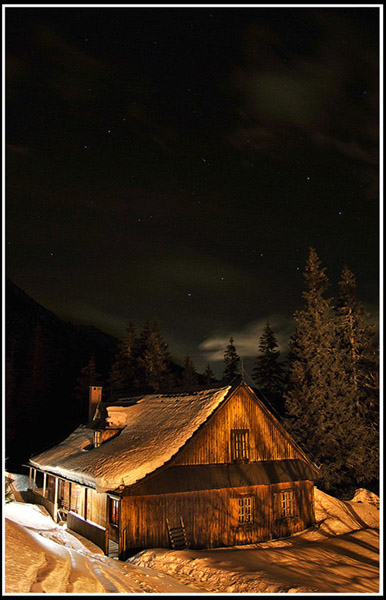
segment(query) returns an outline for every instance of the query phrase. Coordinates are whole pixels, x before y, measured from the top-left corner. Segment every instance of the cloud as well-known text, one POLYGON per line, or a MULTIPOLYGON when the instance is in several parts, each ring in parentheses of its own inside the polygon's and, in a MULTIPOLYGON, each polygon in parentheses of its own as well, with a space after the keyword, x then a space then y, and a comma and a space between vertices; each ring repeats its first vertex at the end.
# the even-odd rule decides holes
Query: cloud
POLYGON ((335 151, 349 160, 372 170, 378 166, 378 60, 375 36, 359 26, 357 22, 335 12, 309 11, 307 15, 307 27, 303 24, 298 40, 289 26, 283 29, 278 25, 271 26, 269 34, 263 25, 249 27, 245 32, 244 62, 235 67, 230 78, 230 86, 238 102, 236 113, 236 124, 228 139, 239 151, 243 148, 281 158, 287 157, 289 151, 298 146, 300 139, 309 141, 317 148, 335 151), (303 32, 307 29, 316 32, 312 39, 303 32), (303 49, 301 35, 305 36, 303 49))
POLYGON ((233 285, 246 286, 251 284, 251 275, 237 267, 230 264, 199 253, 191 252, 184 255, 176 256, 174 253, 169 255, 165 254, 159 257, 152 256, 147 267, 147 271, 153 283, 165 286, 169 286, 171 290, 182 289, 186 289, 188 285, 190 290, 204 291, 214 293, 218 290, 222 296, 224 288, 231 284, 233 285))
POLYGON ((92 89, 96 85, 100 86, 107 76, 107 65, 102 61, 98 59, 70 44, 61 36, 47 26, 40 25, 35 28, 35 35, 42 54, 47 60, 48 70, 47 80, 54 89, 64 96, 79 100, 89 98, 89 89, 92 89))
POLYGON ((199 348, 205 360, 214 362, 223 361, 225 349, 229 342, 230 337, 233 337, 237 353, 243 358, 255 358, 259 353, 258 349, 260 338, 263 333, 265 327, 268 321, 274 333, 277 341, 280 352, 284 355, 288 350, 288 344, 295 327, 294 320, 279 314, 272 314, 266 318, 257 320, 249 323, 239 330, 230 330, 226 332, 215 333, 200 344, 199 348))
POLYGON ((64 318, 69 319, 73 322, 79 322, 83 324, 92 325, 98 328, 102 331, 107 331, 118 338, 122 338, 124 336, 125 326, 126 323, 124 318, 115 315, 111 312, 100 309, 96 306, 85 302, 67 302, 55 310, 64 318))

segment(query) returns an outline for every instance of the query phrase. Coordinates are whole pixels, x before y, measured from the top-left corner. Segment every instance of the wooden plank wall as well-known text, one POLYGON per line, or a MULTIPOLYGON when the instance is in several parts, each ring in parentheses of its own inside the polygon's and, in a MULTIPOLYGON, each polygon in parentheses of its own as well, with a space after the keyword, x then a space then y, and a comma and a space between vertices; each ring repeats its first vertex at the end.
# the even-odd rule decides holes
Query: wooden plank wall
POLYGON ((108 537, 107 530, 104 528, 88 522, 75 513, 69 511, 67 521, 67 528, 90 540, 103 550, 106 555, 108 552, 108 537))
POLYGON ((73 482, 71 485, 71 487, 70 510, 84 517, 84 501, 85 495, 84 490, 86 489, 82 486, 73 482))
POLYGON ((216 490, 160 495, 123 497, 121 503, 121 532, 126 529, 126 548, 170 547, 166 524, 166 517, 172 526, 179 523, 179 517, 183 517, 189 545, 195 548, 206 548, 258 542, 287 535, 304 529, 314 523, 313 504, 313 483, 308 481, 216 490), (294 489, 296 505, 295 517, 279 521, 274 511, 274 494, 282 490, 294 489), (238 499, 243 496, 251 496, 253 500, 252 512, 253 524, 238 525, 238 499))
POLYGON ((99 493, 89 487, 87 490, 87 520, 91 521, 100 525, 106 528, 106 521, 107 499, 107 495, 103 493, 99 493))
POLYGON ((249 460, 254 461, 302 458, 297 451, 282 433, 275 423, 270 420, 262 409, 245 389, 241 388, 220 408, 218 412, 206 425, 180 452, 173 460, 173 464, 206 464, 227 463, 232 461, 231 452, 231 429, 249 429, 249 460))

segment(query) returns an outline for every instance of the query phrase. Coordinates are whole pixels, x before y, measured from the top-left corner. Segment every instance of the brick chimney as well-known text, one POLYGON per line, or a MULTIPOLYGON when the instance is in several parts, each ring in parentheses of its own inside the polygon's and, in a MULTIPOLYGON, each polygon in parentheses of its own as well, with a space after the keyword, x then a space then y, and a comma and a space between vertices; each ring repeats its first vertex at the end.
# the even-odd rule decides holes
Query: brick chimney
POLYGON ((102 398, 102 387, 96 386, 89 386, 89 414, 88 418, 90 422, 93 418, 96 410, 97 405, 101 402, 102 398))

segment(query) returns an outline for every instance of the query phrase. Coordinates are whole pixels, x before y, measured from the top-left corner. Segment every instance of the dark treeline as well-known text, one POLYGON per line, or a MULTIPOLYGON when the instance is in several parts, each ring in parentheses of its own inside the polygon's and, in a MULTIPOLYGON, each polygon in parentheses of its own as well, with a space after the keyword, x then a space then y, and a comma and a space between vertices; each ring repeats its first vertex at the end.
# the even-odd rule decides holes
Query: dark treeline
MULTIPOLYGON (((325 297, 330 284, 314 249, 310 249, 305 271, 304 307, 295 313, 296 330, 290 341, 290 351, 285 360, 280 360, 280 352, 274 331, 268 321, 260 338, 256 343, 256 356, 252 373, 253 385, 258 395, 320 468, 319 487, 340 497, 349 497, 356 488, 363 486, 378 493, 379 477, 379 414, 378 351, 373 327, 368 324, 368 315, 356 295, 355 277, 345 265, 342 271, 338 298, 325 297)), ((63 323, 52 315, 62 326, 52 337, 53 323, 35 316, 34 324, 26 338, 7 335, 7 357, 6 364, 7 456, 27 459, 30 453, 57 441, 79 424, 87 422, 89 385, 103 386, 103 401, 113 401, 126 396, 150 393, 176 392, 237 381, 244 369, 232 336, 224 351, 223 376, 217 380, 209 363, 203 373, 198 372, 190 356, 185 356, 182 366, 172 360, 157 317, 146 321, 138 333, 131 321, 127 324, 124 338, 120 342, 93 329, 94 339, 79 347, 78 331, 64 334, 63 323), (21 452, 20 439, 25 439, 21 452)))
POLYGON ((93 353, 103 378, 107 376, 112 360, 117 349, 118 340, 92 327, 75 326, 62 320, 36 302, 7 279, 6 286, 6 310, 5 315, 6 337, 6 348, 5 365, 6 375, 5 398, 6 434, 5 445, 8 469, 15 468, 28 459, 30 455, 50 446, 64 438, 80 423, 81 413, 79 404, 74 396, 74 389, 81 370, 93 353))

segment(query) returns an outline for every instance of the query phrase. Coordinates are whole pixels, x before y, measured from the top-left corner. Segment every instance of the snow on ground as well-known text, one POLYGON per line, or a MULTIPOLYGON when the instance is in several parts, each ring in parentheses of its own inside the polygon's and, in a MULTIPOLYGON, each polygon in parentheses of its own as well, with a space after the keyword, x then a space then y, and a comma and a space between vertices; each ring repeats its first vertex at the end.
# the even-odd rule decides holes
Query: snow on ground
POLYGON ((377 594, 379 590, 378 550, 379 498, 366 490, 357 490, 353 500, 343 502, 316 489, 315 493, 317 526, 289 537, 253 545, 205 550, 192 550, 176 551, 165 549, 147 549, 123 562, 105 556, 91 542, 69 532, 65 526, 55 524, 43 507, 19 502, 10 502, 5 505, 5 594, 48 593, 98 594, 102 593, 153 594, 242 593, 327 593, 368 593, 377 594))
POLYGON ((145 550, 128 560, 132 564, 146 566, 168 573, 184 581, 193 582, 197 585, 203 585, 208 592, 223 593, 378 593, 379 586, 379 497, 366 490, 357 490, 352 501, 341 501, 315 488, 316 526, 287 538, 244 546, 197 551, 193 550, 177 551, 161 549, 145 550))
POLYGON ((188 586, 161 572, 124 563, 105 556, 100 549, 80 536, 75 536, 63 526, 55 524, 42 506, 13 502, 5 504, 5 594, 46 593, 71 593, 76 594, 115 593, 196 593, 194 585, 188 586))

